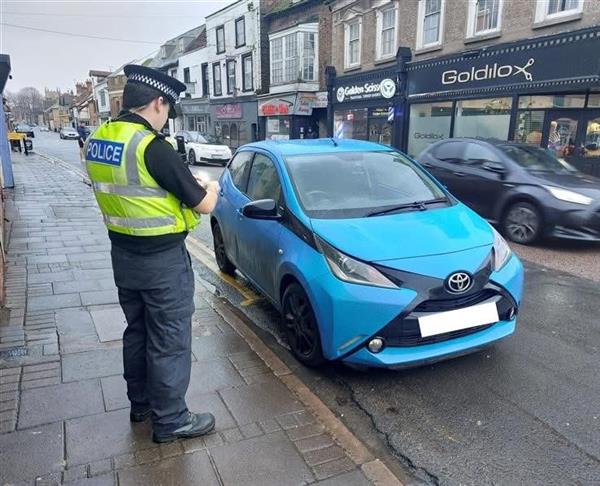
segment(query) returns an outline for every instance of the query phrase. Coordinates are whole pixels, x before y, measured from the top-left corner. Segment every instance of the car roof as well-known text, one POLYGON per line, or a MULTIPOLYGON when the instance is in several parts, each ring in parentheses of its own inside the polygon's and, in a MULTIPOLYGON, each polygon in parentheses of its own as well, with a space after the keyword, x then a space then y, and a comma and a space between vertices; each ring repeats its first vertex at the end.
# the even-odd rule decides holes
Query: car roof
POLYGON ((436 143, 439 144, 445 142, 453 141, 472 142, 483 142, 488 143, 495 146, 502 145, 515 146, 519 147, 532 148, 540 148, 538 145, 509 141, 493 138, 471 137, 457 137, 445 139, 436 143))
POLYGON ((262 149, 282 157, 296 155, 317 154, 332 153, 348 151, 389 151, 394 149, 388 146, 371 142, 349 139, 337 139, 328 138, 324 139, 309 139, 291 140, 269 141, 256 142, 245 145, 239 148, 262 149))

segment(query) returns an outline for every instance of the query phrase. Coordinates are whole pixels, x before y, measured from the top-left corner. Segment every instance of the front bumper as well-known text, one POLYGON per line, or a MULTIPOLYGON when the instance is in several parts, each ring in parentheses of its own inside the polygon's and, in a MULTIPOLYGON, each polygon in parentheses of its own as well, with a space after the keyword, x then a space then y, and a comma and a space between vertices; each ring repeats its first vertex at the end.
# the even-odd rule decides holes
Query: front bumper
MULTIPOLYGON (((513 333, 516 325, 516 314, 520 303, 523 285, 523 266, 514 254, 500 272, 485 273, 485 282, 480 289, 454 306, 450 305, 445 309, 437 308, 429 290, 414 290, 409 288, 387 289, 348 284, 340 281, 334 277, 322 276, 316 281, 311 282, 310 292, 321 330, 322 344, 325 357, 363 366, 386 367, 416 366, 422 363, 446 359, 454 355, 472 352, 513 333), (496 299, 501 320, 494 324, 421 339, 417 318, 420 312, 440 312, 490 301, 496 299), (367 349, 367 344, 374 337, 383 337, 387 343, 381 352, 373 353, 367 349)), ((468 253, 478 253, 483 258, 474 260, 481 262, 490 250, 486 248, 468 253)), ((445 278, 447 269, 441 269, 445 278)), ((436 278, 431 280, 438 282, 444 281, 436 278)))
POLYGON ((586 206, 570 203, 559 203, 556 208, 546 214, 546 220, 550 223, 546 235, 552 237, 579 240, 588 241, 600 241, 600 204, 586 206))

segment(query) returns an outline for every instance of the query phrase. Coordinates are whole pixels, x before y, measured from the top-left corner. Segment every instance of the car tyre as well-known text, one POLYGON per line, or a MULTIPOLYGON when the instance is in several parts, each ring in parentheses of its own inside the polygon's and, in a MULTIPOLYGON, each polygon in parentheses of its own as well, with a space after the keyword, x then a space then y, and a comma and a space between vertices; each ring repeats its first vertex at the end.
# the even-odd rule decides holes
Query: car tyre
POLYGON ((219 225, 215 223, 212 229, 215 257, 218 266, 221 272, 231 276, 235 276, 236 266, 231 262, 226 253, 225 245, 224 241, 219 225))
POLYGON ((188 157, 188 161, 189 165, 193 166, 196 165, 196 155, 194 150, 193 149, 189 151, 188 157))
POLYGON ((282 301, 282 313, 283 325, 291 350, 294 355, 300 362, 309 367, 317 367, 321 365, 326 361, 323 355, 318 324, 312 306, 304 289, 298 283, 292 283, 285 290, 282 301))
POLYGON ((531 244, 538 240, 542 233, 542 218, 539 209, 531 203, 521 201, 513 204, 505 211, 502 223, 502 229, 504 234, 513 242, 525 245, 531 244))

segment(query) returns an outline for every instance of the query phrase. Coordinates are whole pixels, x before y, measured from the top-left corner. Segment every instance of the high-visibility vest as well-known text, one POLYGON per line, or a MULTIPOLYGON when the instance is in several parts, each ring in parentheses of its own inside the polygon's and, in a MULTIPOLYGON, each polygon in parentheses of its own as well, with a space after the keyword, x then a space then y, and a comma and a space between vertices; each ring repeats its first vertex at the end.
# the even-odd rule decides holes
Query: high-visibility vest
POLYGON ((183 205, 181 201, 160 186, 148 171, 145 163, 144 154, 147 147, 157 135, 141 124, 121 121, 109 121, 100 126, 86 142, 84 149, 86 166, 99 207, 103 215, 107 228, 118 233, 137 236, 153 236, 190 231, 198 225, 201 217, 195 211, 183 205))

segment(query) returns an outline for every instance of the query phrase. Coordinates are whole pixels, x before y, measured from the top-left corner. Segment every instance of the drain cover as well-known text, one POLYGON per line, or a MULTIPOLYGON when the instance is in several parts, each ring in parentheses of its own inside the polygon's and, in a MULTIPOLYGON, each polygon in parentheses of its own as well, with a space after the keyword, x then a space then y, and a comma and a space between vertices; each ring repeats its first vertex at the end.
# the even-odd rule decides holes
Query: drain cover
POLYGON ((9 360, 15 359, 19 357, 26 356, 28 355, 28 348, 23 346, 12 348, 0 352, 0 359, 9 360))

